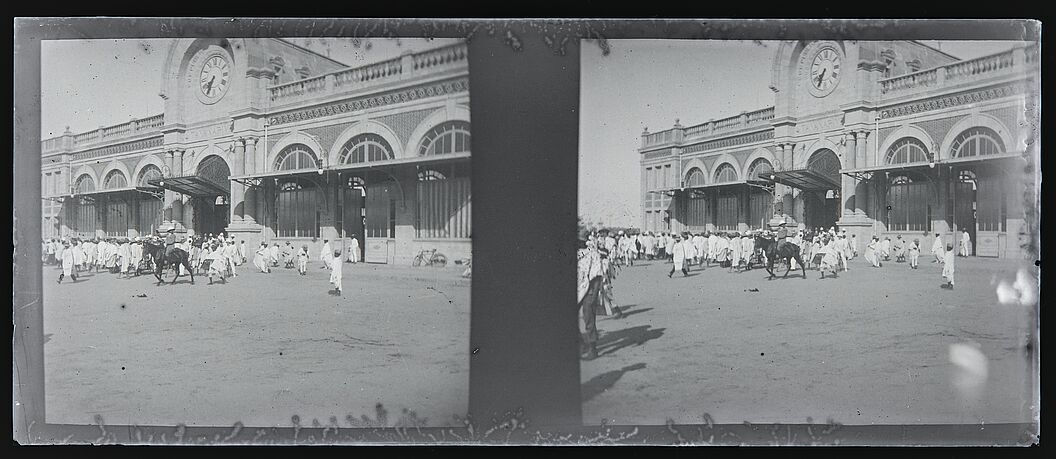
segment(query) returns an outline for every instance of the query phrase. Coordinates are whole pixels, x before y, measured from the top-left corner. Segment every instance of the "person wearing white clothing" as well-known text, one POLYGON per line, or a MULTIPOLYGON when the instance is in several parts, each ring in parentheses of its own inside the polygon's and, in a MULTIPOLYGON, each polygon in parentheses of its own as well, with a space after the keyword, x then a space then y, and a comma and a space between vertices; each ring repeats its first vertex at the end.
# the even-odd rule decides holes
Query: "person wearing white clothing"
MULTIPOLYGON (((330 267, 331 273, 329 282, 335 286, 335 290, 333 294, 340 297, 342 293, 342 263, 338 262, 336 263, 330 263, 330 267)), ((336 258, 339 260, 340 256, 340 252, 333 252, 328 254, 330 258, 336 258)))
POLYGON ((332 261, 334 257, 333 254, 334 252, 328 240, 324 240, 324 243, 321 250, 320 255, 321 260, 323 264, 322 269, 329 269, 332 261))
POLYGON ((267 242, 261 242, 261 244, 256 251, 253 261, 255 266, 263 273, 269 273, 270 271, 268 266, 270 257, 270 252, 266 243, 267 242))
POLYGON ((939 233, 935 233, 935 238, 932 245, 931 250, 932 255, 936 258, 931 263, 943 263, 945 256, 945 252, 943 247, 943 241, 939 233))
POLYGON ((970 256, 971 250, 971 242, 969 233, 966 231, 962 231, 962 236, 960 240, 959 245, 960 256, 965 257, 970 256))

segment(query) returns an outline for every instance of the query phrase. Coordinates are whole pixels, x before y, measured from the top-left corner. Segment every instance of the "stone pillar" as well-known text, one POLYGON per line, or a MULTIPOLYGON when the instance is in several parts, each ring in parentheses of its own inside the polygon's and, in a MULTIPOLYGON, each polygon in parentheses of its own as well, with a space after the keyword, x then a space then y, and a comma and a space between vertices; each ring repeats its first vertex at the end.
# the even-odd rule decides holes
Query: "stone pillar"
MULTIPOLYGON (((243 222, 247 224, 256 224, 257 220, 258 210, 256 204, 259 188, 251 187, 245 189, 243 213, 242 218, 243 222)), ((244 169, 244 173, 249 174, 256 172, 256 146, 258 139, 255 137, 247 137, 245 140, 244 169)))
MULTIPOLYGON (((187 226, 184 220, 184 204, 182 195, 173 201, 172 206, 172 222, 178 232, 183 232, 187 226)), ((179 149, 171 151, 171 160, 173 165, 171 169, 174 176, 178 177, 183 175, 183 157, 184 151, 179 149)))
MULTIPOLYGON (((870 182, 866 181, 858 182, 856 189, 855 208, 855 213, 862 216, 868 216, 870 196, 869 189, 870 182)), ((857 131, 856 147, 857 151, 856 160, 857 167, 866 167, 867 163, 866 159, 867 139, 869 135, 869 131, 857 131)))
MULTIPOLYGON (((166 189, 164 191, 164 199, 162 228, 166 228, 172 226, 173 222, 173 204, 175 200, 175 194, 172 190, 166 189)), ((174 170, 173 158, 174 154, 173 150, 168 150, 164 152, 163 157, 167 172, 164 176, 164 178, 174 177, 174 170)))
MULTIPOLYGON (((845 174, 841 176, 842 183, 841 190, 841 199, 842 203, 841 215, 845 217, 855 214, 855 190, 856 180, 845 174)), ((855 135, 852 131, 844 134, 844 167, 847 169, 855 169, 857 151, 855 135)))
POLYGON ((857 167, 863 168, 869 166, 866 155, 867 139, 870 131, 858 131, 856 137, 856 143, 857 151, 855 163, 856 163, 857 167))
MULTIPOLYGON (((242 217, 245 212, 244 202, 245 188, 243 184, 231 181, 230 185, 229 208, 230 212, 229 225, 240 225, 243 221, 242 217)), ((239 138, 234 142, 230 173, 233 176, 240 176, 244 174, 244 169, 246 142, 245 138, 239 138)))

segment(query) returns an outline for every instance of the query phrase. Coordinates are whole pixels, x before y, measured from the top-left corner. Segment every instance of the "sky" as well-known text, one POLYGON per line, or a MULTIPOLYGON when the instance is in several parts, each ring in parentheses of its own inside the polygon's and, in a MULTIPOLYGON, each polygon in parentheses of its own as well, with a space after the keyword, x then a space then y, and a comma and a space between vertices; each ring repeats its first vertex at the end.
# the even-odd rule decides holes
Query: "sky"
MULTIPOLYGON (((779 43, 771 41, 699 40, 607 40, 611 53, 605 56, 595 41, 581 41, 579 214, 587 222, 611 226, 640 227, 640 174, 638 149, 644 127, 656 132, 671 128, 677 119, 685 127, 771 106, 775 102, 770 88, 772 59, 779 43)), ((961 59, 969 59, 1009 49, 1022 43, 1016 42, 943 41, 923 41, 961 59)))
MULTIPOLYGON (((162 113, 164 109, 164 101, 159 97, 164 60, 174 39, 98 39, 94 40, 58 40, 42 41, 41 48, 41 137, 45 139, 61 135, 67 126, 75 133, 127 122, 133 118, 144 118, 162 113)), ((378 38, 365 41, 346 38, 289 38, 291 42, 321 53, 350 66, 358 66, 398 56, 404 49, 413 51, 439 47, 456 41, 451 39, 400 39, 378 38)))

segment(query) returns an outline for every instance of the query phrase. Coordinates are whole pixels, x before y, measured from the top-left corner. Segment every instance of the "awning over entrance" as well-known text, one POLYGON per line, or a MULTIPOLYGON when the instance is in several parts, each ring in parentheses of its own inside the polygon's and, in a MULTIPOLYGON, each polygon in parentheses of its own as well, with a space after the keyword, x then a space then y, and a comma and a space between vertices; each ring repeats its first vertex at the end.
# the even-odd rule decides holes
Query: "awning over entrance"
POLYGON ((197 197, 206 197, 222 195, 228 195, 229 191, 223 186, 203 177, 196 175, 176 177, 168 177, 159 179, 155 179, 148 182, 151 185, 170 190, 186 195, 197 197))
POLYGON ((230 179, 239 183, 246 183, 255 179, 276 178, 288 178, 307 177, 334 172, 339 173, 365 171, 375 169, 385 169, 410 166, 428 165, 461 161, 471 159, 471 153, 453 153, 441 155, 412 157, 362 163, 337 165, 319 169, 286 170, 234 176, 230 179))
POLYGON ((979 164, 989 162, 1005 162, 1016 159, 1023 160, 1023 156, 1019 153, 1004 153, 1004 154, 976 156, 961 158, 953 158, 932 162, 922 162, 903 164, 889 164, 843 170, 840 173, 862 180, 870 180, 874 173, 891 172, 897 172, 930 169, 941 166, 968 165, 979 164))
POLYGON ((688 188, 684 189, 674 188, 670 188, 672 189, 668 189, 652 190, 647 192, 667 196, 674 196, 679 193, 685 190, 688 190, 688 188))
POLYGON ((841 184, 829 176, 808 168, 809 169, 802 169, 782 171, 776 171, 771 174, 772 179, 774 182, 797 188, 803 190, 814 191, 819 190, 840 189, 841 184))

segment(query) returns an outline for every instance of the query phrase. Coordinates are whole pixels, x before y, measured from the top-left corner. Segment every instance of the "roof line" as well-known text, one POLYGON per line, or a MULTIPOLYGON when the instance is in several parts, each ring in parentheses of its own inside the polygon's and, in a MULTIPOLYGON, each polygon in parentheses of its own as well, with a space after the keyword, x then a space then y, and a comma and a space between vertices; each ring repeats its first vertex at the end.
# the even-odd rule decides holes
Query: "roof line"
POLYGON ((344 63, 325 55, 318 52, 299 45, 292 42, 287 39, 283 38, 274 38, 283 43, 298 49, 318 56, 343 67, 350 67, 348 64, 344 63))
POLYGON ((909 40, 912 42, 921 46, 923 46, 955 60, 956 61, 963 61, 964 59, 953 55, 939 49, 933 46, 927 44, 920 40, 909 40))

